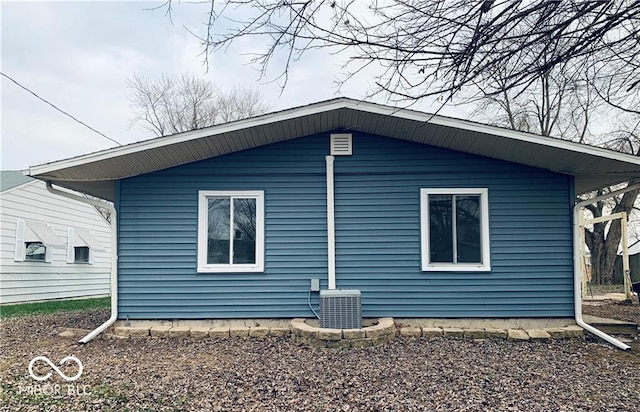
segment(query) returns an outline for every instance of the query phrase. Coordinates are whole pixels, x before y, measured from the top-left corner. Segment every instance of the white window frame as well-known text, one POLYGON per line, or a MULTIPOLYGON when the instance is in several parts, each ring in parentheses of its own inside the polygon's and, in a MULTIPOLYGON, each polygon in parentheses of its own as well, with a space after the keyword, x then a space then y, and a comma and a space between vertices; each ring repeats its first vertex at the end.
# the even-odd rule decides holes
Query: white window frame
POLYGON ((94 263, 95 252, 103 252, 106 250, 104 247, 89 230, 81 229, 67 228, 67 258, 66 262, 69 264, 77 264, 81 265, 92 264, 94 263), (75 247, 88 247, 89 253, 88 262, 75 261, 75 247))
POLYGON ((53 248, 64 248, 64 243, 57 235, 49 225, 45 223, 18 219, 16 223, 15 248, 14 253, 14 261, 18 262, 39 263, 53 263, 53 248), (40 260, 30 260, 26 258, 26 243, 30 242, 39 242, 43 244, 45 248, 45 257, 44 261, 40 260))
POLYGON ((490 242, 489 223, 488 188, 421 188, 420 193, 421 242, 421 261, 422 271, 429 272, 429 271, 448 272, 462 271, 467 272, 480 271, 485 272, 491 270, 490 259, 490 242), (434 263, 430 262, 430 247, 429 224, 430 220, 429 211, 429 195, 479 195, 481 212, 480 220, 481 232, 481 249, 482 261, 480 264, 476 263, 444 263, 440 262, 434 263))
MULTIPOLYGON (((264 191, 198 191, 198 236, 197 273, 243 273, 264 272, 264 257, 265 245, 264 239, 265 235, 264 226, 265 219, 264 214, 264 191), (208 197, 227 197, 231 200, 235 198, 251 198, 256 199, 256 262, 253 264, 207 264, 207 257, 208 229, 208 197)), ((231 202, 230 218, 233 219, 233 202, 231 202)), ((230 227, 230 234, 233 230, 233 224, 230 227)))

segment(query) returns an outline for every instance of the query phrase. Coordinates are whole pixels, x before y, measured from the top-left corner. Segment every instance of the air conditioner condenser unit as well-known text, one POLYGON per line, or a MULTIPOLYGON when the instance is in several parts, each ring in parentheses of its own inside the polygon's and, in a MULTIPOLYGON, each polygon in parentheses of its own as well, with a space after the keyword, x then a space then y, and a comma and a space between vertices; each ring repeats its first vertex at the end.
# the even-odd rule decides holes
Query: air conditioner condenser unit
POLYGON ((358 329, 362 328, 361 295, 360 290, 324 290, 320 292, 320 323, 322 328, 343 329, 358 329))

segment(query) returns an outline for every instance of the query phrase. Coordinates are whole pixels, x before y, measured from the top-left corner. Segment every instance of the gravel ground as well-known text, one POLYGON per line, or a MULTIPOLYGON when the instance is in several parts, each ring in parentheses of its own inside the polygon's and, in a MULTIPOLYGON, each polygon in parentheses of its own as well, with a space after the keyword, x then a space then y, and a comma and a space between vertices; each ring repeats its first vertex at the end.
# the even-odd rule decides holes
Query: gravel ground
MULTIPOLYGON (((478 342, 452 339, 414 340, 397 337, 393 344, 375 348, 340 350, 316 349, 298 345, 285 338, 208 340, 180 339, 99 339, 81 347, 73 339, 56 336, 61 327, 93 328, 109 315, 103 310, 10 319, 2 323, 0 366, 2 392, 0 410, 50 411, 145 410, 188 410, 347 411, 636 411, 640 410, 640 343, 634 342, 634 352, 623 352, 597 342, 566 341, 547 343, 516 343, 499 340, 478 342), (67 385, 55 372, 47 384, 61 387, 60 394, 25 394, 26 389, 43 386, 29 377, 27 367, 30 359, 43 354, 56 362, 69 355, 76 355, 84 363, 84 373, 77 381, 67 385), (68 393, 69 386, 80 394, 68 393)), ((37 370, 43 374, 52 370, 43 367, 37 370)), ((63 369, 70 376, 76 371, 63 369)))

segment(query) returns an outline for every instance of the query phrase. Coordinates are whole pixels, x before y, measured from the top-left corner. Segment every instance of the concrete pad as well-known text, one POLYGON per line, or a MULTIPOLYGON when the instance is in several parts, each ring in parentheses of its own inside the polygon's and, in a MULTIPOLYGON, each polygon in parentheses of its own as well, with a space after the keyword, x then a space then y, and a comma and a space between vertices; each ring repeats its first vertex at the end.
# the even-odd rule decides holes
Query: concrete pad
POLYGON ((149 337, 149 327, 116 327, 115 330, 116 334, 117 334, 129 337, 149 337))
POLYGON ((395 323, 393 318, 389 317, 385 317, 387 318, 380 318, 379 321, 378 326, 385 328, 395 327, 395 323))
POLYGON ((248 327, 237 326, 233 326, 229 328, 229 335, 232 337, 248 337, 249 335, 250 328, 248 327))
POLYGON ((249 335, 250 337, 261 338, 268 336, 269 332, 269 328, 267 327, 251 327, 249 331, 249 335))
POLYGON ((171 338, 184 338, 189 337, 190 333, 190 328, 188 327, 173 327, 169 329, 168 333, 168 337, 171 338))
POLYGON ((434 327, 423 327, 422 330, 422 336, 426 338, 430 338, 439 337, 443 336, 443 330, 442 328, 434 327))
POLYGON ((378 323, 379 324, 364 328, 366 338, 372 338, 387 335, 395 335, 395 324, 392 318, 380 318, 378 323))
POLYGON ((575 323, 574 318, 470 318, 459 318, 455 319, 447 318, 396 318, 395 321, 402 326, 409 326, 449 328, 474 329, 529 329, 544 329, 550 327, 564 327, 575 323))
POLYGON ((422 335, 422 331, 420 327, 404 327, 400 329, 400 335, 406 337, 421 337, 422 335))
POLYGON ((159 326, 153 326, 149 328, 151 337, 166 338, 168 337, 168 333, 169 331, 172 327, 168 325, 162 325, 164 326, 157 325, 159 326))
POLYGON ((230 331, 229 327, 214 327, 209 330, 209 336, 213 338, 226 338, 230 336, 230 331))
POLYGON ((291 320, 290 327, 293 336, 302 336, 302 332, 303 328, 310 326, 305 323, 305 319, 301 318, 296 318, 291 320))
POLYGON ((485 329, 469 328, 468 329, 464 329, 464 336, 465 338, 474 339, 484 339, 486 335, 485 329))
POLYGON ((192 327, 190 330, 190 336, 196 338, 205 338, 209 337, 209 332, 210 328, 208 327, 192 327))
POLYGON ((528 334, 523 330, 519 329, 509 329, 508 331, 508 335, 507 339, 510 340, 522 341, 526 341, 530 339, 528 334))
POLYGON ((113 326, 116 327, 125 327, 146 328, 150 328, 153 326, 176 326, 172 320, 117 320, 113 326))
POLYGON ((507 339, 508 335, 508 334, 507 330, 503 329, 495 328, 488 328, 486 329, 485 330, 485 337, 487 338, 500 339, 507 339))
POLYGON ((526 332, 529 336, 531 340, 540 341, 550 341, 551 339, 551 335, 547 332, 545 330, 539 329, 530 329, 532 330, 527 330, 526 332))
POLYGON ((464 330, 460 328, 443 328, 443 335, 447 337, 464 337, 464 330))
POLYGON ((309 338, 317 338, 318 334, 320 328, 314 327, 306 323, 305 320, 306 319, 299 318, 291 320, 291 329, 293 334, 304 337, 309 338))

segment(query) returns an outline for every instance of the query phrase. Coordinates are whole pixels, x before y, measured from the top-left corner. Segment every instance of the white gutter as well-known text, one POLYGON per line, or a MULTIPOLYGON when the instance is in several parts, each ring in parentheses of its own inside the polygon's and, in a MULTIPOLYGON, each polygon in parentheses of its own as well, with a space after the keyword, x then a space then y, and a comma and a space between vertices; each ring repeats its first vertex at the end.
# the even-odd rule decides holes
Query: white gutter
POLYGON ((615 346, 623 350, 629 350, 630 346, 586 323, 582 317, 582 293, 581 289, 582 283, 581 278, 582 276, 580 262, 582 258, 580 244, 581 240, 580 235, 579 214, 582 213, 582 208, 586 205, 590 204, 621 194, 640 188, 640 184, 636 184, 616 191, 579 202, 575 205, 573 210, 574 262, 574 298, 575 320, 578 325, 584 329, 592 333, 615 346))
POLYGON ((327 220, 328 254, 328 289, 336 289, 335 255, 335 215, 334 192, 334 156, 329 155, 325 157, 326 161, 327 194, 327 220))
POLYGON ((111 270, 110 279, 111 301, 111 317, 104 323, 81 339, 78 343, 87 343, 109 327, 117 320, 118 311, 117 307, 118 301, 117 278, 117 263, 118 259, 117 250, 117 214, 115 208, 109 204, 77 195, 64 191, 53 188, 51 182, 47 180, 46 184, 47 190, 52 193, 58 195, 87 204, 107 209, 111 214, 111 270))

